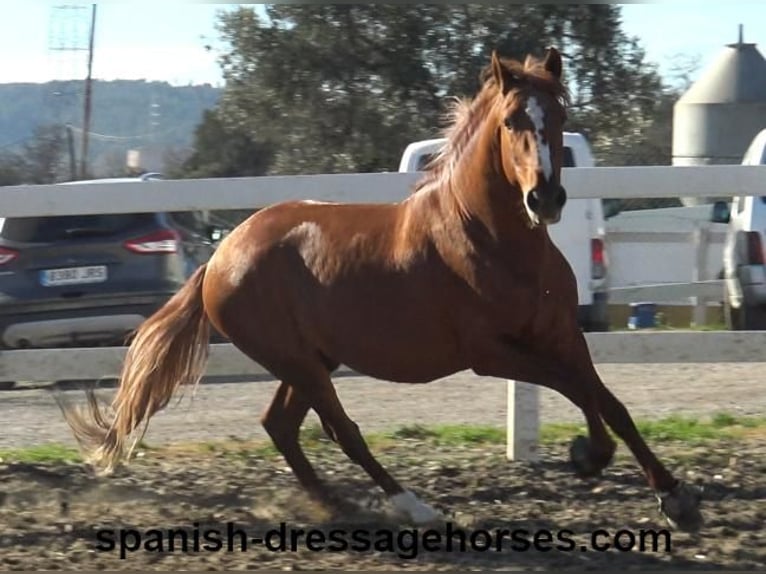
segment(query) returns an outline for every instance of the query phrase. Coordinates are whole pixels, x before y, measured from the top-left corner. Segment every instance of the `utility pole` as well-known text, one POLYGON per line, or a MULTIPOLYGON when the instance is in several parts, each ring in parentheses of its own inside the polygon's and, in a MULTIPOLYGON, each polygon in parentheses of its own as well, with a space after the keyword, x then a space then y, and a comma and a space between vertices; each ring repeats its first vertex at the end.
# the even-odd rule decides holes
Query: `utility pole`
POLYGON ((80 164, 80 179, 87 179, 87 162, 90 126, 91 114, 92 75, 92 68, 95 28, 96 16, 96 9, 97 5, 93 3, 91 22, 88 55, 88 62, 87 75, 85 83, 84 106, 84 115, 80 164))
POLYGON ((75 150, 74 139, 72 127, 69 123, 66 126, 67 139, 70 174, 70 180, 77 180, 77 172, 75 150))

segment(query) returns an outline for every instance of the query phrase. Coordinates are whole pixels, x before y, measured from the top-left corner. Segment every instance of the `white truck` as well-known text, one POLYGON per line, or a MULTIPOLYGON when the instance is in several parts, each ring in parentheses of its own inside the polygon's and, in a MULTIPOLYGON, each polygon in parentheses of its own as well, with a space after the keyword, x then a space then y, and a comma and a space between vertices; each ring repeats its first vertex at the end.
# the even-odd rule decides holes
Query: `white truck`
MULTIPOLYGON (((549 228, 550 235, 570 264, 577 278, 579 302, 579 320, 583 331, 609 331, 608 294, 608 262, 605 243, 605 224, 603 207, 600 199, 570 199, 565 206, 561 220, 549 228)), ((400 161, 399 172, 421 172, 427 164, 439 151, 446 141, 442 138, 413 142, 407 146, 400 161)), ((580 133, 564 132, 564 168, 593 167, 595 162, 587 139, 580 133)))
MULTIPOLYGON (((723 251, 724 309, 727 327, 732 330, 766 330, 766 184, 759 194, 734 197, 730 205, 724 201, 715 202, 712 215, 712 221, 718 223, 728 223, 727 235, 723 251)), ((742 165, 766 165, 766 129, 762 129, 754 138, 743 156, 742 165)))

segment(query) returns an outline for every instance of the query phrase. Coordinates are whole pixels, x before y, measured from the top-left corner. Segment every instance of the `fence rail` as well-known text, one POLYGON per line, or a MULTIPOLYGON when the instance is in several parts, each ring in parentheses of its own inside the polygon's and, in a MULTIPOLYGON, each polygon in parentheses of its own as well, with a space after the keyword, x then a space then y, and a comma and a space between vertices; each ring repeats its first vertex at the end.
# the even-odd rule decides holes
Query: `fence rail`
MULTIPOLYGON (((144 182, 127 182, 98 185, 87 184, 10 186, 0 189, 0 213, 4 217, 109 213, 243 209, 265 206, 279 201, 309 199, 326 201, 375 203, 398 201, 407 197, 420 173, 390 173, 332 174, 186 180, 159 180, 144 182)), ((761 188, 766 172, 766 166, 744 166, 717 165, 696 167, 665 166, 570 168, 563 169, 562 180, 570 199, 601 198, 675 198, 680 196, 703 198, 724 195, 748 195, 761 188)))
MULTIPOLYGON (((695 227, 687 231, 667 231, 667 221, 660 225, 647 217, 643 223, 647 228, 656 223, 655 231, 624 231, 607 223, 606 238, 610 257, 615 259, 619 265, 610 267, 610 278, 609 299, 611 304, 627 304, 640 301, 648 301, 660 303, 693 305, 692 324, 705 325, 708 303, 722 301, 724 297, 724 281, 714 278, 722 265, 722 250, 726 237, 726 232, 720 229, 721 225, 699 220, 687 222, 695 227), (680 281, 679 271, 687 273, 688 281, 680 281), (673 278, 677 280, 657 281, 661 276, 673 278), (626 284, 614 284, 619 281, 632 281, 626 284), (640 284, 631 283, 640 277, 640 284), (642 257, 637 257, 638 248, 642 257)), ((655 213, 663 210, 650 210, 655 213)))
MULTIPOLYGON (((667 363, 721 363, 766 362, 766 331, 716 332, 684 331, 638 332, 619 331, 607 333, 587 333, 586 337, 594 361, 598 364, 667 363)), ((59 380, 95 379, 118 377, 127 347, 92 347, 87 348, 31 349, 0 351, 0 381, 49 382, 59 380)), ((264 368, 251 360, 229 343, 212 344, 206 374, 212 376, 269 375, 264 368)), ((341 366, 337 372, 354 373, 347 366, 341 366)))

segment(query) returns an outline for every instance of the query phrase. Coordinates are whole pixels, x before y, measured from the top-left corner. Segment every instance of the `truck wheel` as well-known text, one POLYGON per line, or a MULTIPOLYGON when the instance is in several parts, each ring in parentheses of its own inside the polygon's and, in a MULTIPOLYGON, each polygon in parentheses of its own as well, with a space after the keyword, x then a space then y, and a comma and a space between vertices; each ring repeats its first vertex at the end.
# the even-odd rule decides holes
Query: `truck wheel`
POLYGON ((737 330, 741 330, 740 323, 740 310, 731 306, 728 296, 726 296, 723 303, 723 312, 726 329, 732 331, 737 330))
POLYGON ((750 305, 743 305, 739 311, 740 317, 741 330, 754 331, 766 330, 766 306, 750 305))
POLYGON ((588 332, 607 332, 610 330, 610 326, 608 322, 593 320, 588 323, 588 332))

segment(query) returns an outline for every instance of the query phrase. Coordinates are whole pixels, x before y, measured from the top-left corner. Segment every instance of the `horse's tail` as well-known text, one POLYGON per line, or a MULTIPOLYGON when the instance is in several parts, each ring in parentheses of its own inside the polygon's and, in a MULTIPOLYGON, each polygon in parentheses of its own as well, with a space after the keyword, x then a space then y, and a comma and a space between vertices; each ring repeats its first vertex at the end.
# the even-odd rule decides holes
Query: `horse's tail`
POLYGON ((162 307, 140 325, 127 351, 120 377, 119 387, 110 407, 111 412, 108 416, 101 410, 93 390, 88 390, 88 410, 84 412, 60 405, 65 417, 77 440, 85 452, 86 461, 109 473, 124 458, 129 458, 135 445, 143 435, 136 438, 125 456, 125 440, 143 422, 145 432, 152 415, 166 406, 176 390, 183 385, 196 385, 202 376, 208 358, 210 326, 202 301, 202 287, 206 266, 202 264, 179 291, 162 307))

